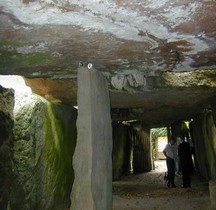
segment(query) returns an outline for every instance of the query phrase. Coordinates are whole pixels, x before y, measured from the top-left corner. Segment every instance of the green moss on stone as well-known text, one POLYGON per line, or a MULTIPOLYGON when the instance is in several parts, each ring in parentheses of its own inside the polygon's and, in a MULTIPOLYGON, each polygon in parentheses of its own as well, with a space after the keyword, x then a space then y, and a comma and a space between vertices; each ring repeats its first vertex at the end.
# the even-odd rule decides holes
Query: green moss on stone
POLYGON ((17 40, 4 40, 0 41, 0 46, 7 46, 13 48, 14 47, 18 47, 23 45, 23 43, 17 40))
POLYGON ((49 64, 53 64, 55 60, 49 53, 36 53, 32 54, 28 54, 26 57, 27 61, 29 65, 34 65, 49 64))
POLYGON ((44 129, 45 143, 44 163, 45 167, 45 191, 49 194, 53 194, 56 199, 64 199, 69 196, 72 186, 74 175, 72 165, 72 157, 74 150, 75 146, 76 132, 71 124, 69 125, 67 120, 68 116, 68 112, 65 112, 58 107, 58 105, 50 104, 49 103, 45 119, 45 125, 44 129))
POLYGON ((208 77, 212 79, 216 79, 216 69, 211 69, 213 70, 203 70, 199 72, 203 75, 203 76, 208 77))
POLYGON ((208 114, 204 114, 203 119, 203 128, 204 140, 206 149, 206 153, 207 159, 209 166, 211 177, 211 179, 216 179, 216 131, 213 119, 211 114, 209 112, 208 114))
POLYGON ((53 56, 47 52, 42 52, 25 54, 17 53, 13 51, 0 51, 1 56, 0 57, 0 68, 7 68, 15 66, 20 66, 22 65, 27 66, 31 66, 31 67, 39 65, 44 65, 55 64, 55 60, 53 56))

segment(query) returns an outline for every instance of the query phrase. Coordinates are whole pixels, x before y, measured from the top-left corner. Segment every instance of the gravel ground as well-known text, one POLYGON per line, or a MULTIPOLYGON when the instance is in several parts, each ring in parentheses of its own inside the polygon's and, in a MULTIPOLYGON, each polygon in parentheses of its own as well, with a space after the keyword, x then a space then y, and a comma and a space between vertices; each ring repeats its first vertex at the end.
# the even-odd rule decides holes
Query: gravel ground
POLYGON ((166 168, 165 161, 155 161, 155 170, 150 172, 136 175, 132 175, 124 177, 119 181, 113 182, 113 210, 178 210, 209 210, 210 202, 209 194, 208 189, 208 182, 202 179, 196 175, 192 176, 192 187, 187 189, 181 188, 182 182, 181 176, 176 176, 176 182, 177 188, 167 188, 164 181, 164 175, 166 168))

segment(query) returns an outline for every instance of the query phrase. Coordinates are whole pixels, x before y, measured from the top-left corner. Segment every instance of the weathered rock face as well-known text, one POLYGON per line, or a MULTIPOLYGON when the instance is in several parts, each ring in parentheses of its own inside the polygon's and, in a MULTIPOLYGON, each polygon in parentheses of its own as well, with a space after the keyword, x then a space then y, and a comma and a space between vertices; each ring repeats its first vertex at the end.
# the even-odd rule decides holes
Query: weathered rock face
POLYGON ((48 102, 35 95, 27 95, 24 97, 18 99, 16 103, 15 112, 15 131, 14 152, 13 156, 14 162, 14 183, 11 195, 11 205, 12 209, 67 209, 70 205, 70 193, 73 181, 72 157, 75 146, 76 138, 76 129, 75 125, 77 113, 70 107, 63 105, 55 105, 48 102))
POLYGON ((202 117, 200 116, 196 116, 191 123, 192 135, 193 140, 195 144, 195 159, 196 169, 200 172, 202 176, 208 180, 210 177, 209 171, 208 168, 208 164, 206 154, 206 149, 204 141, 204 135, 202 129, 202 117))
POLYGON ((112 72, 122 70, 144 70, 148 69, 153 70, 185 70, 210 67, 215 67, 215 20, 216 16, 215 11, 216 4, 215 1, 202 1, 188 0, 183 2, 167 0, 162 2, 154 1, 124 1, 114 0, 102 1, 78 0, 74 1, 54 0, 37 0, 31 1, 10 0, 1 2, 1 28, 3 29, 1 55, 4 59, 1 65, 11 72, 22 69, 22 73, 31 76, 37 76, 72 75, 76 70, 80 61, 87 62, 92 62, 96 68, 104 71, 111 70, 112 72))
POLYGON ((112 134, 110 110, 109 95, 107 83, 102 74, 94 69, 91 71, 83 67, 79 69, 78 78, 78 102, 79 110, 77 122, 77 143, 73 159, 73 165, 75 173, 75 178, 71 196, 71 210, 80 209, 93 209, 108 210, 112 209, 112 134))
MULTIPOLYGON (((156 74, 146 73, 121 74, 112 76, 110 75, 104 74, 110 85, 110 96, 112 111, 112 118, 120 120, 132 120, 136 119, 141 120, 146 124, 151 126, 158 125, 167 125, 178 120, 189 119, 197 114, 201 113, 203 109, 209 107, 213 98, 215 97, 216 87, 216 75, 214 70, 202 70, 204 71, 186 72, 182 73, 166 72, 156 74)), ((52 101, 62 100, 75 105, 77 104, 76 92, 77 88, 76 87, 77 83, 75 79, 71 80, 67 79, 63 80, 59 79, 52 80, 42 79, 28 79, 25 80, 27 84, 32 87, 33 91, 52 101), (70 93, 66 93, 67 87, 71 87, 67 90, 70 93)))
POLYGON ((146 172, 152 170, 153 167, 152 162, 152 151, 150 137, 150 129, 143 128, 141 124, 128 125, 124 125, 118 122, 113 122, 113 177, 114 181, 118 179, 123 175, 127 175, 132 172, 135 174, 146 172))
POLYGON ((123 76, 125 82, 119 84, 124 84, 120 90, 111 90, 110 95, 111 99, 111 103, 113 106, 113 119, 125 119, 123 120, 132 119, 139 119, 148 125, 160 125, 158 124, 168 125, 178 120, 189 119, 198 114, 201 113, 204 108, 209 108, 211 101, 215 96, 215 88, 216 80, 215 71, 197 71, 195 72, 186 72, 182 73, 166 72, 155 75, 144 76, 147 82, 140 86, 137 85, 136 90, 133 90, 134 86, 130 86, 126 75, 123 76))
POLYGON ((206 113, 203 117, 203 126, 204 140, 206 149, 207 161, 208 161, 210 178, 214 180, 216 180, 216 128, 213 119, 211 111, 210 113, 206 113))
POLYGON ((134 138, 133 143, 133 170, 135 174, 140 173, 146 172, 152 170, 153 167, 152 162, 152 151, 150 139, 150 129, 146 128, 144 128, 140 125, 141 126, 135 127, 135 134, 133 134, 134 138))
POLYGON ((176 1, 167 0, 161 1, 142 1, 96 0, 92 1, 88 0, 54 0, 8 0, 0 2, 0 74, 13 74, 26 76, 28 85, 32 87, 33 91, 53 101, 63 101, 76 105, 77 79, 77 68, 81 65, 86 66, 90 61, 97 70, 102 72, 109 82, 110 88, 111 106, 116 109, 113 113, 121 113, 127 111, 128 115, 123 118, 132 119, 140 118, 150 125, 164 123, 169 123, 182 118, 186 118, 198 113, 203 107, 207 107, 211 97, 215 96, 215 86, 209 85, 215 83, 215 76, 210 78, 205 74, 205 70, 215 75, 216 43, 215 33, 216 29, 216 2, 212 0, 198 1, 194 0, 176 1), (194 70, 194 74, 186 73, 194 70))
POLYGON ((132 139, 130 139, 130 133, 132 133, 132 131, 129 126, 124 125, 121 123, 114 122, 112 126, 113 128, 113 143, 112 162, 113 180, 115 180, 119 179, 122 175, 126 175, 130 174, 130 163, 132 147, 132 139))
POLYGON ((10 194, 11 188, 13 184, 12 165, 12 156, 13 134, 13 113, 14 97, 14 93, 12 89, 7 89, 0 86, 0 187, 0 209, 3 210, 7 210, 8 208, 10 194))
POLYGON ((192 136, 195 143, 195 152, 197 163, 197 167, 199 171, 206 179, 210 179, 215 180, 216 178, 216 146, 215 142, 216 134, 216 130, 211 111, 210 113, 208 109, 202 115, 198 116, 193 120, 191 124, 192 132, 192 136))
POLYGON ((13 111, 15 102, 14 97, 14 91, 13 89, 9 89, 5 88, 0 85, 0 110, 3 112, 8 114, 12 120, 13 118, 13 111))

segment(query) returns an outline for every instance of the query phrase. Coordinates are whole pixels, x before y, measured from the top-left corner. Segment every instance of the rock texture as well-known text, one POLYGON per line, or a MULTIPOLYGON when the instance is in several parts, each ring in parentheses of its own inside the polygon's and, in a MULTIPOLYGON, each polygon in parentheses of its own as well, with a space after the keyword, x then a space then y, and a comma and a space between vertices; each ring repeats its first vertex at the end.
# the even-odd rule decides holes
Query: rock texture
POLYGON ((13 183, 13 163, 12 159, 13 135, 13 129, 14 125, 13 120, 14 95, 14 91, 11 89, 7 89, 0 86, 0 187, 0 209, 3 210, 7 210, 9 206, 10 194, 13 183))
POLYGON ((31 1, 10 0, 1 2, 1 29, 6 29, 2 34, 2 40, 3 44, 1 48, 3 60, 1 66, 7 69, 7 71, 13 72, 22 68, 22 72, 30 76, 53 75, 72 75, 76 70, 80 61, 85 62, 92 62, 97 69, 104 70, 110 69, 111 71, 128 70, 144 70, 148 69, 153 70, 187 70, 199 68, 215 67, 215 13, 216 1, 203 1, 187 0, 183 2, 167 0, 159 2, 155 1, 139 1, 141 0, 125 1, 114 0, 102 1, 78 0, 74 1, 54 0, 37 0, 31 1), (34 67, 29 72, 29 68, 34 67))
POLYGON ((14 209, 65 209, 70 206, 70 193, 73 181, 72 157, 75 146, 76 138, 76 129, 75 125, 77 112, 71 108, 65 105, 55 105, 35 95, 25 95, 16 100, 15 115, 15 138, 13 151, 14 169, 14 181, 11 196, 11 208, 14 209))
POLYGON ((201 115, 195 118, 194 119, 191 123, 191 128, 193 141, 195 142, 195 150, 196 158, 198 163, 197 167, 204 178, 209 179, 215 180, 216 178, 216 143, 215 145, 216 128, 213 120, 212 113, 212 112, 208 110, 204 110, 206 111, 201 115))
POLYGON ((77 122, 77 143, 73 159, 73 165, 75 173, 75 178, 71 196, 71 210, 79 209, 104 210, 108 210, 112 209, 112 134, 108 87, 106 82, 101 73, 94 69, 89 69, 81 67, 78 71, 78 102, 79 110, 77 122))
POLYGON ((122 175, 126 175, 130 174, 131 164, 130 159, 131 161, 132 151, 132 127, 127 125, 123 125, 122 123, 118 122, 113 122, 112 126, 113 136, 113 142, 112 161, 112 168, 113 180, 118 180, 122 175))
POLYGON ((216 140, 215 142, 216 134, 216 129, 214 121, 213 116, 215 116, 215 113, 209 110, 205 110, 205 112, 201 115, 195 118, 194 119, 191 123, 191 130, 192 138, 195 144, 195 151, 196 169, 198 169, 200 174, 208 180, 210 180, 209 183, 209 190, 211 202, 211 208, 209 208, 213 210, 215 209, 216 199, 216 181, 215 183, 216 177, 216 140))
POLYGON ((13 112, 15 103, 14 94, 14 90, 12 89, 5 88, 0 85, 0 110, 5 113, 8 114, 11 119, 13 119, 13 112))

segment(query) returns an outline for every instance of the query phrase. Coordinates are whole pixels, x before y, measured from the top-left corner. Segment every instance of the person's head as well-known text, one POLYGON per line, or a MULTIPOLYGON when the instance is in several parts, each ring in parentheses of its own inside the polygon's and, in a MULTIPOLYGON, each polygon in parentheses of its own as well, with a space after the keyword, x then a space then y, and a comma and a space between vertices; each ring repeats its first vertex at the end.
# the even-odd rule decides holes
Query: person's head
POLYGON ((176 141, 174 137, 172 135, 170 138, 170 141, 169 141, 171 145, 175 144, 176 141))

